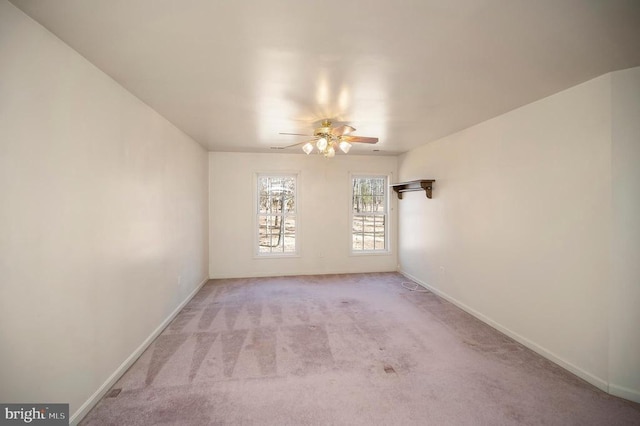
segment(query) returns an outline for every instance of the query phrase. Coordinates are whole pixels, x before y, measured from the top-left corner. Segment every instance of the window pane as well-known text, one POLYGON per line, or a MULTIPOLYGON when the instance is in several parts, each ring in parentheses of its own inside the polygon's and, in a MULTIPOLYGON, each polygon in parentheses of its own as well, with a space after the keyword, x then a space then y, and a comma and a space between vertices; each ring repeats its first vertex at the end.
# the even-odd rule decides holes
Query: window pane
POLYGON ((363 240, 363 250, 375 250, 374 241, 374 226, 375 216, 367 216, 363 217, 364 221, 363 240))
POLYGON ((283 221, 282 216, 258 216, 259 230, 259 244, 258 253, 292 253, 296 251, 296 219, 292 217, 286 217, 283 221))
POLYGON ((269 253, 271 252, 271 248, 269 247, 260 245, 259 248, 259 253, 263 254, 265 253, 269 253))
POLYGON ((374 197, 374 202, 375 206, 373 211, 383 213, 385 210, 385 205, 384 203, 385 199, 384 195, 379 195, 374 197))
POLYGON ((295 212, 295 177, 260 176, 258 179, 258 213, 271 214, 291 213, 295 212))
POLYGON ((365 223, 364 222, 364 216, 356 216, 353 218, 352 229, 352 250, 364 250, 363 243, 363 235, 365 223))
POLYGON ((280 245, 281 235, 280 231, 281 225, 280 217, 276 216, 259 216, 258 222, 259 224, 259 252, 266 253, 277 251, 278 246, 280 245))
POLYGON ((295 196, 296 192, 295 179, 294 177, 288 177, 283 180, 282 186, 284 189, 284 194, 283 201, 284 209, 285 213, 294 213, 296 210, 295 196))
POLYGON ((352 206, 354 214, 355 213, 360 213, 361 211, 360 205, 361 205, 360 197, 358 195, 354 195, 353 198, 353 206, 352 206))
POLYGON ((386 208, 385 203, 385 182, 387 180, 383 177, 378 178, 354 178, 352 185, 352 209, 354 213, 371 212, 377 211, 384 212, 386 208))
POLYGON ((290 253, 296 251, 296 222, 295 218, 290 217, 285 219, 284 234, 284 244, 283 248, 284 252, 290 253))
POLYGON ((258 213, 268 213, 270 205, 269 192, 269 178, 263 177, 258 178, 258 213))
POLYGON ((365 234, 363 238, 363 250, 371 251, 374 250, 374 239, 373 235, 365 234))
POLYGON ((353 239, 353 245, 352 247, 354 251, 357 250, 362 250, 363 248, 363 242, 361 233, 355 233, 355 231, 352 235, 353 239))
POLYGON ((257 175, 257 203, 258 241, 257 254, 279 254, 296 252, 296 184, 296 176, 257 175))
POLYGON ((352 228, 352 251, 381 251, 386 249, 386 216, 387 212, 386 197, 387 190, 385 177, 354 177, 352 183, 352 215, 353 219, 352 228))
POLYGON ((385 250, 385 216, 375 216, 374 233, 374 250, 385 250))

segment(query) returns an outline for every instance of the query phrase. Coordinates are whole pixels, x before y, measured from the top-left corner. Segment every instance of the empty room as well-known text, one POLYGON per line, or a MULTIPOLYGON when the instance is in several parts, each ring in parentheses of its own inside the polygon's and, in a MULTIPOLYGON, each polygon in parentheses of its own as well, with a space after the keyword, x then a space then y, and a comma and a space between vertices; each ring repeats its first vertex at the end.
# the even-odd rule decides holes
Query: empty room
POLYGON ((217 0, 0 0, 0 424, 147 425, 263 424, 268 425, 640 425, 640 1, 632 0, 221 1, 217 0))

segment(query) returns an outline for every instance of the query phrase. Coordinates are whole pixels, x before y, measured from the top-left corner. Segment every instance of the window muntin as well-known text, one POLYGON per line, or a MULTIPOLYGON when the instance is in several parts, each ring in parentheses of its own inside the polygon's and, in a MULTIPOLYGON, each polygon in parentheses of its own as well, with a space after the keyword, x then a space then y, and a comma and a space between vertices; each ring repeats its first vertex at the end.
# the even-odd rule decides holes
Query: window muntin
POLYGON ((257 226, 258 238, 257 255, 290 255, 297 253, 296 244, 297 214, 296 203, 296 175, 273 175, 259 174, 257 180, 257 226))
POLYGON ((379 252, 388 250, 387 235, 388 212, 387 199, 387 176, 352 176, 351 225, 352 229, 351 248, 354 253, 365 252, 379 252))

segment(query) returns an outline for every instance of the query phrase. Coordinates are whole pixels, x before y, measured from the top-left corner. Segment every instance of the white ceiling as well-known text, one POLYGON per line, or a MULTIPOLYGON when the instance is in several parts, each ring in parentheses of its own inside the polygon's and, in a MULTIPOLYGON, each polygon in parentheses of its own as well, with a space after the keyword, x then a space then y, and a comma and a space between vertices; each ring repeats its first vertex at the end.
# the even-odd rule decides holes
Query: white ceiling
POLYGON ((12 2, 208 149, 214 151, 268 151, 270 146, 283 146, 303 140, 293 136, 280 136, 279 132, 308 133, 324 117, 357 127, 356 135, 380 137, 378 146, 359 146, 351 152, 369 153, 378 148, 383 155, 403 152, 610 71, 640 65, 640 0, 631 0, 359 0, 273 0, 269 1, 177 0, 12 0, 12 2))

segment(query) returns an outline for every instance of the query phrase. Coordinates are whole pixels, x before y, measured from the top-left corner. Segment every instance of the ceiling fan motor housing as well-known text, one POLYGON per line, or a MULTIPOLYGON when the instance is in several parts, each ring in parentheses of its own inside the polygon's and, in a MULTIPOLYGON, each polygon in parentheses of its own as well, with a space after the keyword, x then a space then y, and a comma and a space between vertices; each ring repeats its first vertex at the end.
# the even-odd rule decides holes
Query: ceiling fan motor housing
POLYGON ((329 134, 330 134, 331 128, 331 122, 322 122, 323 126, 315 129, 314 134, 316 136, 325 136, 329 134))

